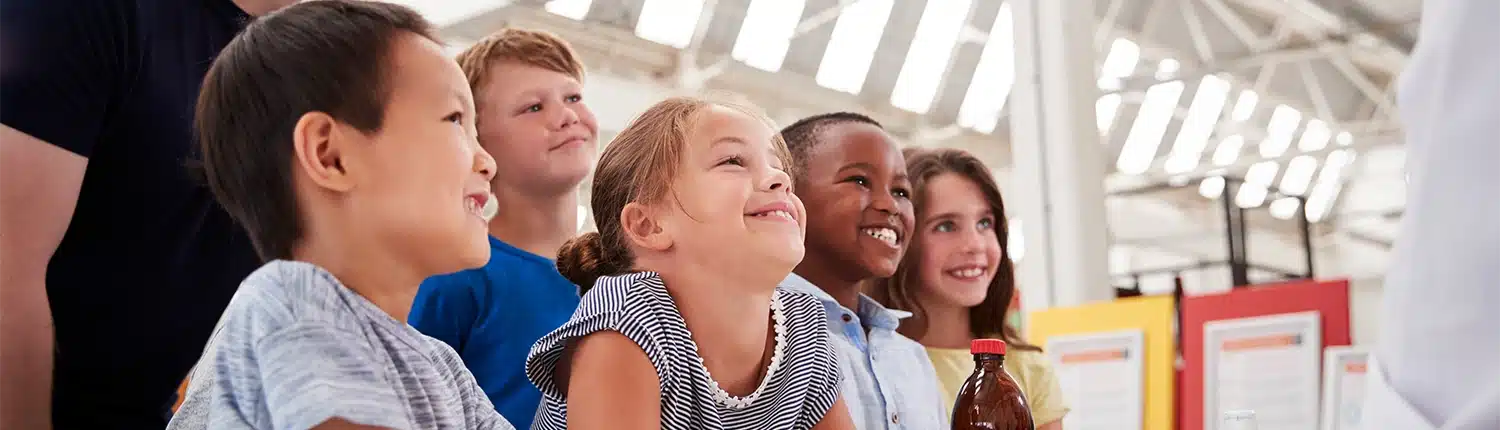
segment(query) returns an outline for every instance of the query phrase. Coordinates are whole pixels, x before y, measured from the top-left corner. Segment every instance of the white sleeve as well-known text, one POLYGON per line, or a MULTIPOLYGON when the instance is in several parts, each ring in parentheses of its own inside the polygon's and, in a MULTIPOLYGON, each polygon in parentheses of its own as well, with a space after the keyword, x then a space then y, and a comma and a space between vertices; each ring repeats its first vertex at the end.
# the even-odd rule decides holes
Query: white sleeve
POLYGON ((1403 225, 1385 284, 1381 331, 1362 422, 1373 429, 1500 429, 1500 339, 1500 240, 1500 0, 1425 0, 1419 42, 1401 79, 1398 101, 1407 138, 1409 186, 1403 225))

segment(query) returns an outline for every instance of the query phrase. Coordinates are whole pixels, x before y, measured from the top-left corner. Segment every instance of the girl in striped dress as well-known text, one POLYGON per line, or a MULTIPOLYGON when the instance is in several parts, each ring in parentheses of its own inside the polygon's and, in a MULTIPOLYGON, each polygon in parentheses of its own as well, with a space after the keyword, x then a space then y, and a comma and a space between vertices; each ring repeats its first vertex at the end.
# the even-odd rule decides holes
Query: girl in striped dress
POLYGON ((672 98, 655 105, 637 118, 606 147, 595 173, 591 203, 598 230, 564 244, 556 262, 562 275, 588 290, 571 320, 535 344, 527 361, 527 375, 545 396, 533 429, 853 429, 853 423, 838 396, 839 369, 830 346, 823 307, 813 297, 776 288, 803 257, 804 209, 791 190, 786 147, 767 118, 747 108, 686 98, 672 98))

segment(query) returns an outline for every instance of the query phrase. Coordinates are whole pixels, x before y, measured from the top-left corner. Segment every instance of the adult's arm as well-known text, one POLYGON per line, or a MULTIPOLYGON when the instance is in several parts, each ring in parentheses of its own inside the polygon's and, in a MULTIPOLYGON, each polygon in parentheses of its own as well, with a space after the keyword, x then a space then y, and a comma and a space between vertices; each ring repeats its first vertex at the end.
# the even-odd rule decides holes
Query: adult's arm
POLYGON ((48 262, 62 239, 73 213, 88 159, 0 124, 0 343, 0 377, 5 383, 0 385, 0 428, 50 428, 50 408, 54 338, 51 313, 45 283, 48 262))
POLYGON ((48 263, 68 228, 73 215, 88 159, 103 131, 116 84, 124 78, 127 11, 124 2, 89 2, 85 5, 44 0, 8 0, 0 4, 0 100, 0 206, 0 382, 0 428, 49 428, 54 341, 53 325, 45 285, 48 263))

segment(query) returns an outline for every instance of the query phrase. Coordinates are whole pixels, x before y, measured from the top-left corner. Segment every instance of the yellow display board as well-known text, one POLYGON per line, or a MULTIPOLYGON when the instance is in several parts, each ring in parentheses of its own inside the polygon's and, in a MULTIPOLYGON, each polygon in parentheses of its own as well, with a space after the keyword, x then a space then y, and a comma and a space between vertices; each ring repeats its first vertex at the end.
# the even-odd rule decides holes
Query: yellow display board
POLYGON ((1139 329, 1143 333, 1144 363, 1144 419, 1143 428, 1147 430, 1174 430, 1175 350, 1175 337, 1174 332, 1175 316, 1174 299, 1170 296, 1136 297, 1069 308, 1053 308, 1028 313, 1026 340, 1034 344, 1046 346, 1049 336, 1078 335, 1139 329))

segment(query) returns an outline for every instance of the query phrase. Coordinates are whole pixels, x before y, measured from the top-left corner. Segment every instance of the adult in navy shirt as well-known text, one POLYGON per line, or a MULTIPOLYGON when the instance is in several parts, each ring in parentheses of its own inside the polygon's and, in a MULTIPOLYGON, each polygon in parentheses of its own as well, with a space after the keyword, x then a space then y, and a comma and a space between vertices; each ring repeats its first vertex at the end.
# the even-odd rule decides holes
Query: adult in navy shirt
POLYGON ((294 0, 6 0, 0 3, 0 216, 0 340, 0 428, 163 428, 176 388, 198 357, 218 318, 240 281, 260 263, 245 235, 185 169, 196 147, 190 127, 199 85, 214 57, 252 16, 269 12, 294 0))
POLYGON ((457 56, 476 97, 478 141, 495 158, 497 167, 492 185, 499 213, 490 223, 492 257, 485 267, 429 279, 422 284, 408 320, 419 331, 452 345, 500 413, 518 428, 530 428, 542 396, 525 375, 525 361, 533 343, 565 323, 580 304, 578 288, 561 275, 552 260, 564 242, 576 236, 580 226, 579 185, 590 172, 596 155, 597 124, 582 95, 583 67, 568 43, 547 32, 508 28, 487 37, 457 56))

